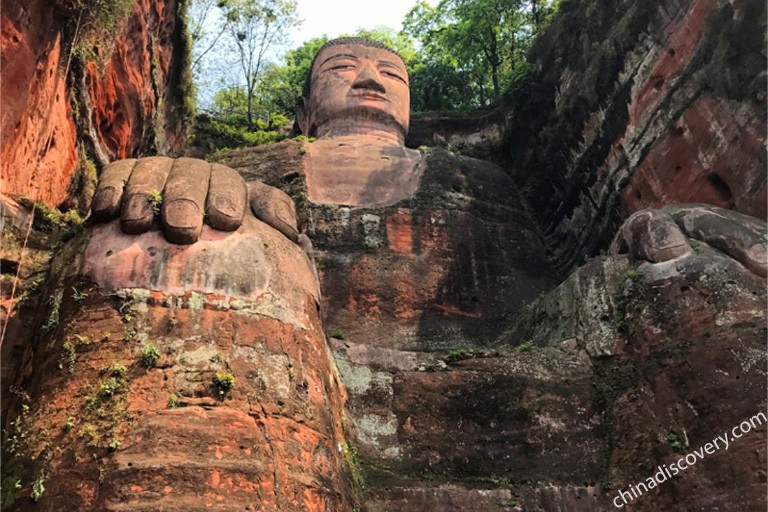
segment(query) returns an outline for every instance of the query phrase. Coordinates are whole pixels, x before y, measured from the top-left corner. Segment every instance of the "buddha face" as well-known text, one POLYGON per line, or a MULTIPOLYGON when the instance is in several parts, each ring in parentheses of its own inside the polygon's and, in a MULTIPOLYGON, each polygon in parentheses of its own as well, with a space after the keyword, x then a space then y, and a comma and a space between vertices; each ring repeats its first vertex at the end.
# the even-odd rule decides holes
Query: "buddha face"
POLYGON ((363 134, 369 134, 396 140, 402 144, 408 129, 410 96, 408 77, 405 65, 400 57, 386 50, 355 44, 340 44, 325 48, 318 54, 311 72, 311 86, 309 98, 305 98, 299 108, 299 124, 304 135, 318 137, 363 134))

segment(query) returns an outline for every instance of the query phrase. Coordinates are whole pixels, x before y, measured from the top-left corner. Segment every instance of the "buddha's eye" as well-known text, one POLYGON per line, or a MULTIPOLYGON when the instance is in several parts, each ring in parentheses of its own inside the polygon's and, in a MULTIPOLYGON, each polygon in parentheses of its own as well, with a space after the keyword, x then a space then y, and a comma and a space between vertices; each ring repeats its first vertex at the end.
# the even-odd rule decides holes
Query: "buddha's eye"
POLYGON ((329 69, 332 71, 342 70, 347 69, 352 69, 354 66, 350 64, 339 64, 334 66, 333 66, 329 69))
POLYGON ((394 72, 384 70, 380 73, 384 76, 385 76, 396 79, 404 83, 405 83, 405 81, 399 74, 393 73, 394 72))

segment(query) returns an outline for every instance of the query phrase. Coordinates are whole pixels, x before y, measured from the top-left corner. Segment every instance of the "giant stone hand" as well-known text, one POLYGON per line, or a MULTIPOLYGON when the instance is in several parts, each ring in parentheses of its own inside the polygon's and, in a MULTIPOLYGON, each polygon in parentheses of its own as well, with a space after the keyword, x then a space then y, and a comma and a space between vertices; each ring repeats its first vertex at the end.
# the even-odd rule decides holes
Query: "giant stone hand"
POLYGON ((104 222, 120 217, 122 231, 129 234, 143 233, 151 229, 158 207, 160 224, 167 240, 176 244, 193 244, 200 237, 205 215, 211 227, 223 231, 233 231, 240 228, 248 204, 256 217, 278 230, 295 243, 298 239, 295 208, 292 200, 284 192, 259 182, 246 183, 241 176, 229 167, 192 158, 147 157, 117 161, 107 166, 102 173, 92 204, 92 211, 95 221, 104 222))
POLYGON ((629 252, 639 258, 655 263, 659 263, 683 256, 693 251, 691 240, 703 242, 735 259, 752 272, 765 278, 768 273, 768 261, 766 223, 759 219, 730 210, 704 204, 676 204, 657 209, 648 209, 639 211, 630 216, 624 223, 612 245, 612 252, 629 252))

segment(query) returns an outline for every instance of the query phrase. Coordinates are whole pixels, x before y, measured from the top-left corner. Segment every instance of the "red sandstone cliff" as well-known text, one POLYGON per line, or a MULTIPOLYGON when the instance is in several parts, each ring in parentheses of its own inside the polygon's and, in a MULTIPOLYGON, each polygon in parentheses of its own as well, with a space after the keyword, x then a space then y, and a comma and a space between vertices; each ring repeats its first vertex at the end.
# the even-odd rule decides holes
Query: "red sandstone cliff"
MULTIPOLYGON (((342 327, 331 346, 349 396, 350 416, 366 463, 370 511, 604 510, 618 491, 765 408, 765 282, 705 246, 676 263, 632 267, 624 256, 594 259, 541 299, 532 302, 515 278, 516 260, 543 262, 539 238, 511 236, 507 225, 522 216, 485 200, 485 194, 506 191, 495 181, 472 180, 471 167, 461 171, 438 151, 431 155, 440 171, 418 202, 384 212, 319 208, 311 213, 329 328, 342 327), (515 330, 499 332, 506 314, 525 316, 515 330), (463 197, 476 183, 483 192, 463 197)), ((43 479, 49 489, 38 506, 29 501, 40 473, 25 474, 17 507, 53 507, 76 486, 78 498, 97 507, 154 503, 164 510, 173 492, 202 492, 214 507, 227 508, 226 497, 245 510, 254 489, 268 509, 307 510, 300 485, 284 496, 286 468, 294 468, 310 491, 320 485, 302 474, 314 446, 317 474, 325 477, 344 466, 332 443, 342 435, 339 414, 342 391, 326 388, 329 399, 307 393, 323 388, 332 370, 320 356, 325 343, 313 308, 306 309, 313 330, 287 329, 274 318, 242 319, 244 312, 153 292, 121 302, 69 281, 48 289, 63 296, 60 325, 39 340, 38 365, 47 375, 35 385, 27 419, 37 432, 52 433, 50 446, 61 464, 43 479), (211 377, 229 363, 238 383, 226 407, 212 407, 211 377), (165 352, 157 368, 143 369, 140 346, 151 339, 165 352), (128 377, 115 394, 101 393, 101 385, 123 372, 128 377), (168 404, 169 392, 194 398, 181 411, 168 404), (110 404, 129 408, 136 421, 102 413, 123 412, 110 404), (226 426, 219 431, 192 428, 203 420, 226 426), (233 342, 235 331, 248 341, 238 350, 233 342)), ((564 270, 603 246, 625 214, 643 206, 696 198, 764 216, 763 98, 749 96, 753 79, 721 54, 752 55, 742 44, 765 16, 754 12, 757 3, 696 0, 647 4, 619 1, 570 3, 571 18, 561 20, 564 35, 536 52, 547 102, 528 95, 541 121, 513 117, 512 174, 527 181, 527 197, 545 225, 554 261, 564 270), (728 76, 743 77, 735 90, 728 76)), ((160 119, 157 97, 141 95, 141 70, 154 69, 152 59, 120 65, 135 46, 118 41, 107 79, 94 81, 97 66, 85 66, 84 107, 89 123, 73 123, 69 133, 95 134, 92 154, 120 155, 170 147, 146 119, 160 119)), ((765 426, 634 504, 636 510, 710 509, 741 510, 765 508, 765 426)), ((302 158, 295 142, 273 147, 282 163, 302 158)), ((152 33, 158 26, 138 20, 131 33, 152 33)), ((159 14, 143 3, 137 10, 152 19, 159 14)), ((46 304, 37 325, 48 321, 53 304, 46 304)), ((309 492, 319 511, 326 504, 309 492)), ((141 251, 154 257, 155 245, 141 251)))
POLYGON ((78 171, 78 162, 87 156, 101 165, 118 158, 156 153, 165 154, 177 152, 185 140, 189 117, 185 111, 184 70, 187 65, 183 22, 180 14, 181 4, 173 0, 141 0, 126 9, 126 15, 117 22, 116 33, 103 33, 98 27, 88 23, 89 12, 97 7, 86 2, 79 8, 66 3, 46 0, 4 2, 1 17, 2 71, 0 77, 2 101, 0 167, 3 194, 18 194, 41 200, 52 206, 74 207, 84 179, 78 171), (84 150, 78 156, 77 143, 83 143, 84 150))
POLYGON ((560 15, 533 48, 534 81, 509 98, 513 112, 504 145, 514 175, 545 229, 550 259, 564 273, 605 247, 623 219, 638 209, 679 202, 701 201, 766 218, 766 162, 763 148, 766 142, 765 11, 765 3, 756 1, 675 0, 670 2, 638 2, 615 0, 608 2, 562 2, 560 15))

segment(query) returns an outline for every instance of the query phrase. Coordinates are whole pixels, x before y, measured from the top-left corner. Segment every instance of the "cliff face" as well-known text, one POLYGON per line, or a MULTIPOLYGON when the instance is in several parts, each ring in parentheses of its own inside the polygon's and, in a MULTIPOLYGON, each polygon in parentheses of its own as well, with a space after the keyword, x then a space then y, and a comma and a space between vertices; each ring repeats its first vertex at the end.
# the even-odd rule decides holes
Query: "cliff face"
MULTIPOLYGON (((36 268, 25 267, 25 299, 3 347, 4 404, 6 497, 17 510, 58 510, 64 498, 82 510, 194 510, 199 509, 354 510, 363 478, 366 482, 365 511, 607 511, 634 485, 738 426, 750 431, 657 488, 623 502, 629 510, 756 510, 765 508, 765 440, 766 352, 765 281, 703 242, 675 261, 651 265, 622 256, 600 256, 573 270, 587 256, 605 248, 624 217, 639 208, 679 201, 704 201, 765 217, 764 78, 762 51, 764 6, 744 1, 611 2, 563 2, 561 15, 533 52, 534 74, 500 109, 473 120, 425 120, 410 140, 429 143, 437 132, 449 144, 463 141, 479 156, 501 136, 512 179, 496 165, 431 148, 421 153, 424 170, 416 195, 392 206, 367 208, 310 204, 300 179, 308 149, 297 140, 217 156, 244 176, 283 187, 295 197, 302 226, 314 238, 316 271, 300 250, 260 224, 226 235, 206 228, 202 243, 189 247, 170 246, 156 230, 137 238, 120 234, 114 225, 92 227, 86 236, 53 261, 46 285, 41 284, 50 243, 43 233, 33 233, 36 268), (231 373, 235 387, 223 389, 218 373, 231 373), (159 355, 152 365, 144 361, 153 344, 159 355), (302 266, 289 268, 291 253, 302 266)), ((53 204, 71 196, 64 141, 82 137, 89 155, 98 160, 178 147, 183 131, 168 129, 184 110, 166 108, 177 89, 178 28, 170 4, 139 3, 104 61, 73 67, 68 79, 56 76, 68 47, 68 28, 35 1, 3 13, 3 59, 7 43, 39 61, 39 68, 18 61, 18 95, 2 125, 19 123, 18 144, 2 146, 32 161, 41 146, 61 180, 30 180, 48 168, 2 167, 15 187, 45 191, 53 204), (64 113, 50 118, 35 100, 42 98, 64 113), (48 23, 54 34, 32 30, 33 14, 48 23)), ((3 266, 19 265, 26 214, 8 207, 10 237, 4 237, 3 266)))
POLYGON ((319 290, 315 270, 304 252, 280 233, 251 217, 237 233, 221 233, 206 227, 199 243, 187 248, 168 243, 157 229, 138 239, 122 233, 117 222, 95 226, 67 244, 52 262, 52 271, 42 293, 52 299, 42 304, 30 342, 11 356, 17 379, 10 395, 20 413, 5 431, 3 510, 63 510, 94 511, 117 510, 271 510, 310 512, 353 510, 354 490, 349 484, 350 456, 344 436, 344 391, 328 349, 318 309, 319 290), (214 266, 222 271, 217 276, 201 270, 214 266))
POLYGON ((173 0, 143 0, 126 8, 125 17, 118 20, 114 33, 107 33, 90 19, 98 5, 72 6, 65 2, 30 0, 4 3, 1 17, 2 35, 2 143, 0 175, 3 181, 3 193, 27 196, 54 206, 74 207, 87 179, 93 180, 95 176, 83 177, 84 159, 89 158, 102 166, 113 159, 155 153, 165 154, 177 152, 184 142, 188 123, 182 70, 187 66, 183 23, 180 16, 180 4, 173 0), (83 149, 78 155, 77 143, 82 143, 83 149))
POLYGON ((765 64, 764 60, 765 4, 753 1, 678 0, 664 3, 612 1, 608 3, 562 2, 560 14, 532 51, 533 80, 510 97, 513 114, 503 145, 514 175, 544 227, 550 257, 558 270, 565 272, 606 246, 624 217, 639 209, 677 202, 702 201, 764 218, 766 214, 765 143, 765 64))

